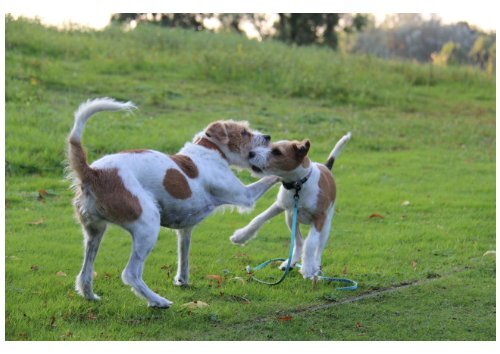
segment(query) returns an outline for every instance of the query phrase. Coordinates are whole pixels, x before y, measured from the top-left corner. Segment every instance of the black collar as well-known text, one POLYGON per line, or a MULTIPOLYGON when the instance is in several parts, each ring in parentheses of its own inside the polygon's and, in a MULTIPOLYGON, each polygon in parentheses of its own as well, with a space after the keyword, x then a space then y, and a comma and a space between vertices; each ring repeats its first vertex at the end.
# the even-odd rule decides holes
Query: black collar
POLYGON ((312 168, 309 173, 304 177, 301 179, 297 181, 287 182, 282 181, 282 184, 284 188, 288 190, 295 189, 297 194, 299 190, 301 190, 303 184, 306 183, 310 176, 312 172, 312 168))

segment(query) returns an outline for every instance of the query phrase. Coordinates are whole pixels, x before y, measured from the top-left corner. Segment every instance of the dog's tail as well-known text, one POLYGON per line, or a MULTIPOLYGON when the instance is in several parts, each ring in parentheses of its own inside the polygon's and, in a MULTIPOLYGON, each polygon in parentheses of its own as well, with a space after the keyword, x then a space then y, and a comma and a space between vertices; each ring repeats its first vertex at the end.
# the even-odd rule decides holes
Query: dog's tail
POLYGON ((69 167, 78 179, 82 180, 90 168, 87 162, 86 154, 82 147, 81 138, 86 121, 94 114, 103 111, 112 111, 129 110, 136 108, 131 102, 119 102, 109 98, 97 98, 99 99, 89 100, 81 104, 74 115, 75 120, 74 125, 68 137, 68 161, 69 167))
POLYGON ((350 140, 351 136, 351 132, 349 132, 341 138, 337 143, 330 154, 325 164, 326 167, 331 170, 334 164, 336 158, 339 154, 347 142, 350 140))

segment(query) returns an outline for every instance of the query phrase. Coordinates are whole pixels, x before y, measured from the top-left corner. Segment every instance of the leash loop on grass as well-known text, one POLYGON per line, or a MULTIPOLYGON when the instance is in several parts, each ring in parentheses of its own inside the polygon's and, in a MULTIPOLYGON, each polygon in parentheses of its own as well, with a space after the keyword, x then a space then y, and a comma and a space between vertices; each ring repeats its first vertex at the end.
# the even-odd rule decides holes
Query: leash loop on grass
MULTIPOLYGON (((297 224, 298 205, 299 195, 298 193, 302 186, 297 185, 295 189, 292 223, 291 240, 288 259, 286 267, 280 279, 274 282, 269 282, 256 278, 253 274, 254 272, 262 269, 272 263, 278 261, 284 261, 287 259, 281 258, 276 258, 268 260, 252 268, 249 264, 245 269, 252 279, 262 284, 273 286, 280 284, 287 276, 291 268, 291 261, 294 247, 297 224)), ((339 278, 323 276, 321 271, 317 278, 319 280, 323 280, 329 282, 338 282, 348 284, 348 286, 334 288, 337 290, 357 290, 357 282, 346 278, 339 278)), ((302 268, 301 264, 296 263, 296 268, 302 268)))

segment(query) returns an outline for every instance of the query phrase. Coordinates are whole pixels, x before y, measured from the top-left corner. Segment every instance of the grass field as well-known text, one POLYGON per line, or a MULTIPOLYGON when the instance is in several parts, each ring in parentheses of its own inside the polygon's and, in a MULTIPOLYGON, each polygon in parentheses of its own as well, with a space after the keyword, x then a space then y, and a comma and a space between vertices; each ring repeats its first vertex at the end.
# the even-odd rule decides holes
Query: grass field
MULTIPOLYGON (((114 27, 103 32, 57 31, 35 23, 6 18, 6 161, 5 320, 6 340, 496 340, 495 257, 484 253, 495 248, 495 79, 471 68, 440 68, 407 62, 389 62, 362 56, 344 56, 326 49, 289 47, 279 43, 257 43, 232 34, 195 33, 144 26, 128 33, 114 27), (95 290, 103 299, 99 302, 84 301, 72 288, 82 260, 82 235, 73 217, 69 184, 63 177, 65 138, 72 125, 72 115, 78 104, 89 98, 106 96, 132 101, 141 108, 134 114, 103 113, 88 123, 83 142, 91 161, 107 153, 134 148, 150 148, 173 154, 211 121, 226 118, 249 120, 252 127, 272 135, 274 140, 311 138, 311 159, 324 162, 335 141, 349 130, 354 136, 334 166, 338 189, 337 210, 323 260, 324 272, 332 276, 345 276, 360 282, 356 292, 336 292, 331 285, 320 283, 315 287, 294 272, 279 287, 267 287, 248 280, 244 268, 287 253, 289 234, 282 217, 267 223, 258 237, 243 248, 230 244, 228 237, 271 203, 278 189, 274 188, 259 201, 252 214, 215 213, 194 230, 191 254, 191 288, 176 288, 172 283, 176 265, 176 239, 173 231, 164 229, 145 267, 145 281, 159 294, 175 302, 170 310, 151 310, 122 283, 119 276, 129 257, 131 240, 126 232, 114 226, 108 230, 96 261, 95 290), (190 311, 180 305, 193 301, 204 301, 210 306, 190 311), (221 275, 221 284, 206 275, 221 275)), ((254 180, 245 170, 237 174, 246 184, 254 180)))

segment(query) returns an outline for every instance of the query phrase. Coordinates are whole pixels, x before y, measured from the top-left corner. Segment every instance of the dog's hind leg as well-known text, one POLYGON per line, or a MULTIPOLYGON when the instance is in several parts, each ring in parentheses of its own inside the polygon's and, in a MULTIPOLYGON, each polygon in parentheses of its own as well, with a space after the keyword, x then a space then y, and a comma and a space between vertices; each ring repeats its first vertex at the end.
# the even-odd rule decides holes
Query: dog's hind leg
POLYGON ((132 234, 133 242, 131 255, 128 263, 122 274, 122 279, 125 284, 131 286, 133 292, 138 296, 146 299, 150 307, 169 308, 172 302, 160 296, 151 290, 142 279, 143 270, 146 259, 156 244, 159 232, 160 224, 160 217, 158 211, 152 208, 148 209, 143 206, 143 211, 140 219, 131 224, 126 227, 132 234))
POLYGON ((188 285, 189 281, 189 258, 190 242, 191 238, 192 228, 187 228, 176 231, 178 240, 178 264, 177 273, 174 279, 174 285, 181 286, 188 285))
POLYGON ((82 228, 84 236, 84 258, 82 268, 76 279, 75 290, 81 295, 87 299, 92 300, 99 300, 99 297, 93 293, 93 266, 103 236, 106 229, 107 223, 103 219, 95 222, 84 225, 83 223, 82 228))
MULTIPOLYGON (((291 263, 291 268, 293 268, 300 259, 304 242, 301 234, 299 222, 297 220, 296 231, 295 240, 291 263)), ((286 210, 286 222, 290 230, 292 230, 292 212, 286 210)), ((285 270, 288 263, 288 258, 278 267, 282 270, 285 270)))

